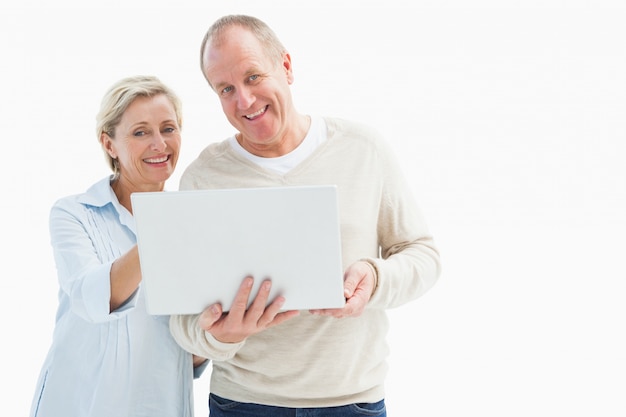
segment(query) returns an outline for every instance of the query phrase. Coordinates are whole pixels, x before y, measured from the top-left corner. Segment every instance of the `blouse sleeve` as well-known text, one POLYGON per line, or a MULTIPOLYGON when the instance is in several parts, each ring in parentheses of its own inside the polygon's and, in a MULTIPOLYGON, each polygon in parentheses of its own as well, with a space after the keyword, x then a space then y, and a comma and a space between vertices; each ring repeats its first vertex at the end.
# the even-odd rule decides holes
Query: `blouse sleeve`
POLYGON ((67 296, 70 304, 69 308, 76 314, 90 322, 104 322, 118 319, 126 315, 136 304, 136 292, 116 311, 110 313, 110 271, 112 263, 122 254, 126 246, 131 247, 133 238, 124 231, 105 208, 91 208, 78 203, 61 200, 54 205, 50 213, 50 235, 60 288, 67 296))

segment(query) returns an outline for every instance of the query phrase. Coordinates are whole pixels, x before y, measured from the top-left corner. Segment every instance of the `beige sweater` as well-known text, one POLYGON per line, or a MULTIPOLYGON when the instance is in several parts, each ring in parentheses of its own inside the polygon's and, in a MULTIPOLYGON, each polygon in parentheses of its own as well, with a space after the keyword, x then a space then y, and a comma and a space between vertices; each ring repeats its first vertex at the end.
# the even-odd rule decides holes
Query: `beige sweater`
POLYGON ((440 273, 439 257, 423 219, 392 152, 379 134, 366 126, 339 119, 327 118, 328 138, 309 158, 284 175, 265 170, 235 153, 227 141, 209 145, 185 171, 181 179, 180 189, 195 189, 329 184, 337 184, 341 227, 343 268, 364 257, 375 263, 378 271, 378 285, 364 313, 358 318, 337 319, 312 315, 304 311, 297 317, 236 344, 220 343, 197 326, 197 315, 173 316, 170 325, 173 336, 184 349, 213 360, 211 392, 231 400, 289 407, 326 407, 358 402, 375 402, 384 398, 384 382, 387 371, 386 359, 389 351, 386 339, 389 324, 385 310, 414 300, 433 286, 440 273))

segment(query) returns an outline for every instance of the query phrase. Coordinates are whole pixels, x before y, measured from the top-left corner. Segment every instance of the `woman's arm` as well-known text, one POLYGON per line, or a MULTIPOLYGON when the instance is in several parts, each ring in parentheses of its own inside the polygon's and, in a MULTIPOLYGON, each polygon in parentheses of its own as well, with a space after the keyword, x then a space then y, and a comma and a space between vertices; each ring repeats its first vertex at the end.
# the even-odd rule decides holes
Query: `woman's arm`
POLYGON ((137 289, 141 280, 141 273, 137 246, 135 246, 119 258, 113 262, 111 266, 110 277, 111 292, 110 297, 110 313, 116 310, 121 306, 132 296, 137 289))

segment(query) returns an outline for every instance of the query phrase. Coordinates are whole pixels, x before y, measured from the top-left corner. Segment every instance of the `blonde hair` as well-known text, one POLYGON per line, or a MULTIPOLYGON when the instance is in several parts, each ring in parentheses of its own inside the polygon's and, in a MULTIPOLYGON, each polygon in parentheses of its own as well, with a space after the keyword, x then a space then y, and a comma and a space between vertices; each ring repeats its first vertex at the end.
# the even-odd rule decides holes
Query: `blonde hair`
MULTIPOLYGON (((96 117, 96 131, 98 142, 103 132, 113 139, 115 138, 115 129, 120 122, 123 115, 132 102, 139 97, 152 97, 162 94, 168 98, 174 108, 179 128, 182 128, 182 105, 180 100, 174 91, 161 82, 157 77, 153 76, 140 75, 124 78, 113 84, 104 96, 101 102, 100 109, 96 117)), ((110 156, 103 146, 106 161, 113 172, 116 178, 119 174, 119 168, 118 161, 110 156)))
POLYGON ((244 15, 226 15, 217 20, 210 26, 203 39, 200 50, 200 64, 202 72, 205 78, 210 83, 205 72, 204 65, 206 50, 212 44, 218 47, 223 40, 226 30, 233 26, 239 26, 251 32, 259 41, 264 49, 264 51, 270 59, 278 64, 281 62, 286 49, 275 33, 266 23, 255 17, 244 15))

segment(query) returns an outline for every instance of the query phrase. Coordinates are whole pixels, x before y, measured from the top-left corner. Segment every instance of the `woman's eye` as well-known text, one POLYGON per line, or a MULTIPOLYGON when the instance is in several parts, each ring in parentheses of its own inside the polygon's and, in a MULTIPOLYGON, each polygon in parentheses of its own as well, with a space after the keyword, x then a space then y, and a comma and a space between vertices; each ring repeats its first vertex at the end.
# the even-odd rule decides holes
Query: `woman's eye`
POLYGON ((176 130, 172 127, 169 127, 164 129, 164 133, 171 133, 175 131, 176 130))
POLYGON ((145 131, 135 131, 133 135, 137 137, 140 137, 145 135, 146 134, 145 131))
POLYGON ((226 94, 232 91, 233 87, 231 86, 227 87, 226 87, 222 90, 222 94, 226 94))

